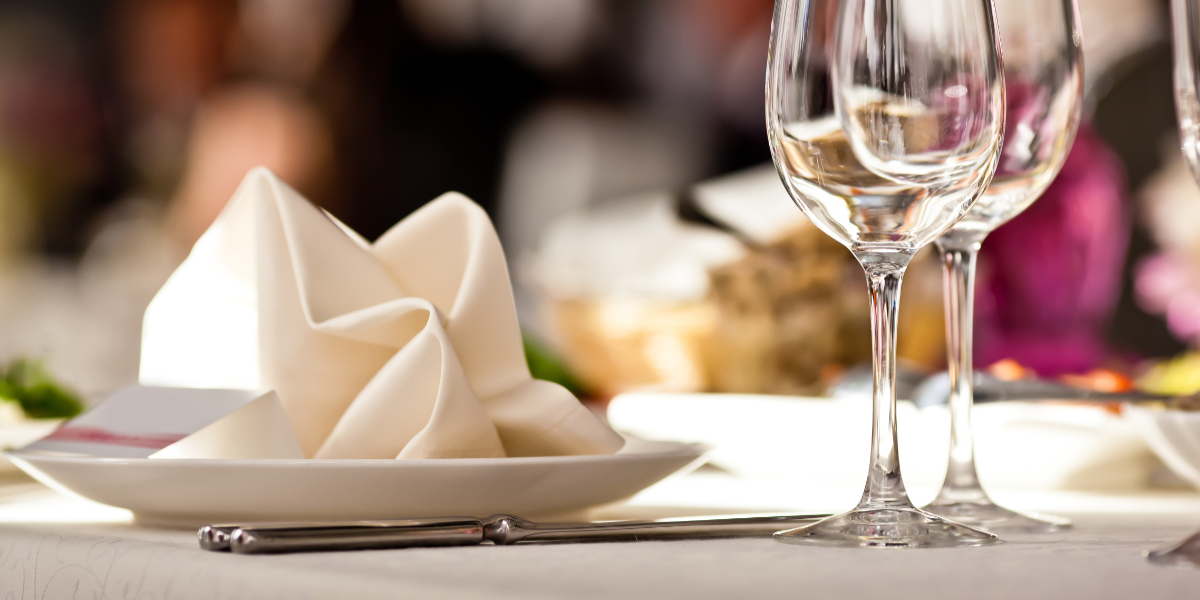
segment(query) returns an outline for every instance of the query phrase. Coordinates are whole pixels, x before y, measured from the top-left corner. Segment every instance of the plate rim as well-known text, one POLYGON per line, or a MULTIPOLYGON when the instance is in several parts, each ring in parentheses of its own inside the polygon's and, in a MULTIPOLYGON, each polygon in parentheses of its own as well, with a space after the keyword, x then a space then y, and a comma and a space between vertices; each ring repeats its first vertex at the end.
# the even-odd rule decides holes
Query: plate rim
POLYGON ((20 449, 0 451, 4 458, 58 463, 63 464, 146 465, 231 466, 302 466, 310 468, 325 468, 337 466, 370 467, 404 467, 431 468, 439 465, 461 467, 493 467, 507 465, 626 461, 644 460, 648 458, 661 459, 672 457, 699 459, 712 450, 711 445, 695 442, 690 443, 661 440, 647 440, 659 444, 668 444, 675 447, 657 450, 607 454, 485 458, 389 459, 237 459, 193 458, 164 459, 51 455, 38 452, 27 452, 20 449))

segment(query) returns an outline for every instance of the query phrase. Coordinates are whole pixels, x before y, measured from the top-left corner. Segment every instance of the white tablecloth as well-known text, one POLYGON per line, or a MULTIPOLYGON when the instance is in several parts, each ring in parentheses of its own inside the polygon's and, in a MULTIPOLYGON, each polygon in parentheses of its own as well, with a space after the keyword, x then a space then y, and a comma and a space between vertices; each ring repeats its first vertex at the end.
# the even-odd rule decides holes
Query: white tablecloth
MULTIPOLYGON (((1076 528, 1062 534, 1010 536, 1004 544, 980 548, 917 550, 811 548, 780 544, 768 539, 496 546, 260 556, 237 556, 199 551, 193 532, 143 529, 130 523, 126 512, 60 496, 27 480, 12 478, 0 487, 0 598, 28 599, 305 598, 758 598, 1000 598, 1176 599, 1200 597, 1200 572, 1159 567, 1145 562, 1142 551, 1200 528, 1200 495, 1179 490, 1117 495, 1077 494, 995 494, 1013 506, 1056 511, 1076 519, 1076 528)), ((604 517, 653 516, 704 512, 706 507, 821 509, 844 500, 853 490, 814 490, 797 483, 735 480, 727 475, 702 473, 667 480, 635 498, 631 506, 605 511, 604 517)), ((913 495, 920 501, 933 490, 917 490, 913 495)))

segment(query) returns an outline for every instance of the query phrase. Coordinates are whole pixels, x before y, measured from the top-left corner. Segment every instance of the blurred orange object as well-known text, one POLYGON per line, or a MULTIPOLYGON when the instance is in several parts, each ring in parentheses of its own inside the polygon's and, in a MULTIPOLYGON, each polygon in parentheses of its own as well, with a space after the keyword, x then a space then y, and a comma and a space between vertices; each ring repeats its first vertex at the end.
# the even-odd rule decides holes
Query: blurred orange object
POLYGON ((1061 376, 1059 380, 1069 385, 1101 392, 1123 392, 1133 390, 1135 385, 1130 378, 1120 373, 1105 369, 1094 369, 1084 374, 1070 374, 1061 376))
MULTIPOLYGON (((1068 374, 1060 376, 1058 380, 1063 383, 1074 387, 1103 392, 1123 392, 1133 390, 1135 386, 1133 380, 1121 373, 1111 370, 1097 368, 1082 374, 1068 374)), ((1038 377, 1036 372, 1024 366, 1014 359, 1003 359, 994 363, 986 369, 989 374, 1003 381, 1014 381, 1038 377)))
POLYGON ((1014 359, 1003 359, 994 363, 987 368, 988 373, 1000 380, 1005 381, 1014 381, 1023 379, 1036 377, 1036 373, 1031 370, 1026 368, 1014 359))

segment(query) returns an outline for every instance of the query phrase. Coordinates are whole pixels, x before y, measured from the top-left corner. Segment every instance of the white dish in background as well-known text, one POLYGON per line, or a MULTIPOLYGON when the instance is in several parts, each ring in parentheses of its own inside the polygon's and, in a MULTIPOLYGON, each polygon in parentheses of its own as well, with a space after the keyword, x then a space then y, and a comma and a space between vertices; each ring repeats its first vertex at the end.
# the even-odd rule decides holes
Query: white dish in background
POLYGON ((1146 442, 1173 473, 1200 490, 1200 412, 1194 412, 1164 409, 1145 408, 1134 405, 1125 405, 1124 415, 1141 434, 1146 442))
MULTIPOLYGON (((868 465, 871 407, 868 399, 834 399, 760 395, 633 393, 615 397, 607 410, 610 423, 619 430, 650 439, 670 439, 704 443, 713 447, 707 459, 713 464, 739 475, 763 478, 782 478, 861 489, 868 465)), ((1130 490, 1144 488, 1158 465, 1146 443, 1127 421, 1101 407, 1037 402, 998 402, 976 405, 972 415, 980 477, 986 487, 997 489, 1052 490, 1130 490)), ((943 406, 919 409, 905 400, 897 404, 898 433, 902 471, 909 486, 936 489, 944 478, 949 446, 948 410, 943 406)))
MULTIPOLYGON (((49 434, 62 423, 62 419, 27 419, 19 421, 0 424, 0 450, 6 450, 12 448, 20 448, 44 437, 49 434)), ((18 467, 0 457, 0 474, 19 471, 18 467)))
POLYGON ((101 503, 131 510, 139 524, 189 528, 214 522, 383 519, 454 515, 485 516, 496 513, 512 513, 531 518, 564 515, 625 499, 673 473, 699 465, 706 449, 700 445, 630 439, 620 453, 609 455, 467 459, 387 460, 284 460, 140 459, 91 458, 12 451, 6 457, 42 483, 101 503))

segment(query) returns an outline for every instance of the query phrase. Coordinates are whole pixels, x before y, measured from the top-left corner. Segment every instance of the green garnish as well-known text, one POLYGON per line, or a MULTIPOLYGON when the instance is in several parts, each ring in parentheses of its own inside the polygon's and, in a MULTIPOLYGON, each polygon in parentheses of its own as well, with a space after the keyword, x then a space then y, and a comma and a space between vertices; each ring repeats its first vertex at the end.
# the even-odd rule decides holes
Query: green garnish
POLYGON ((551 350, 528 335, 522 335, 526 358, 532 375, 536 379, 545 380, 560 384, 577 397, 584 397, 588 395, 585 387, 568 369, 562 361, 557 358, 551 350))
POLYGON ((24 358, 18 358, 11 362, 0 374, 0 401, 16 402, 27 417, 36 419, 49 418, 68 418, 82 413, 84 405, 78 396, 55 381, 45 368, 41 361, 24 358))

